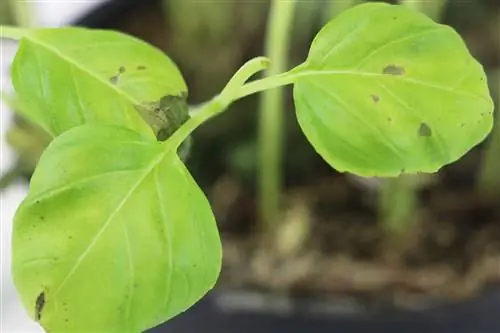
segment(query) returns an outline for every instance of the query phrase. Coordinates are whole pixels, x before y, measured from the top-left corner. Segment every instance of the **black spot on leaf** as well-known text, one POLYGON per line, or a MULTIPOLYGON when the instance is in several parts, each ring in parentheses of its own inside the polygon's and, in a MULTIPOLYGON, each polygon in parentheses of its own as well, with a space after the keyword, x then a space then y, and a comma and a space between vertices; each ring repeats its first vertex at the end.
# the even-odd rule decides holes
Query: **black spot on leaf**
POLYGON ((373 101, 373 102, 378 103, 380 101, 380 97, 378 95, 372 94, 371 97, 373 101))
POLYGON ((405 74, 405 70, 404 67, 399 66, 391 64, 392 65, 388 65, 383 69, 382 73, 388 75, 400 76, 405 74))
POLYGON ((42 312, 45 305, 45 292, 41 292, 38 296, 35 302, 35 317, 36 321, 40 321, 41 319, 42 312))
POLYGON ((432 131, 430 127, 425 123, 421 123, 418 131, 418 135, 422 137, 429 137, 432 135, 432 131))

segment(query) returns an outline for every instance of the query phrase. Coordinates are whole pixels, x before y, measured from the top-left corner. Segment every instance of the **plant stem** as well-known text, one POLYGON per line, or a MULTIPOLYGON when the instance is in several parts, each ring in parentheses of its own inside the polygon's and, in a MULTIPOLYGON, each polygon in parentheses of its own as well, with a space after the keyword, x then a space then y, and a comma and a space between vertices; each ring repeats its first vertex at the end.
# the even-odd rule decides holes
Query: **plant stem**
POLYGON ((10 4, 11 10, 14 16, 15 24, 19 26, 28 28, 34 26, 32 11, 32 5, 34 1, 12 0, 10 0, 10 4))
POLYGON ((225 95, 236 96, 247 81, 252 76, 259 72, 268 68, 271 62, 268 58, 262 57, 256 57, 243 65, 232 77, 229 81, 224 89, 222 94, 225 95))
MULTIPOLYGON (((268 67, 270 63, 269 59, 262 57, 258 57, 248 61, 234 74, 220 94, 202 105, 194 108, 190 112, 190 119, 184 124, 166 141, 169 145, 173 145, 174 148, 178 148, 191 133, 199 126, 211 118, 226 110, 230 104, 244 96, 241 92, 245 86, 245 82, 252 76, 268 67)), ((266 88, 261 87, 259 91, 266 88)))
POLYGON ((477 187, 481 198, 488 200, 497 200, 500 195, 500 179, 499 175, 500 163, 500 117, 498 114, 500 103, 500 69, 497 69, 495 73, 492 74, 491 85, 492 87, 496 87, 496 103, 495 121, 491 136, 483 154, 482 160, 478 176, 477 187))
POLYGON ((18 165, 14 165, 0 176, 0 191, 1 191, 9 187, 12 183, 18 179, 21 174, 20 167, 19 169, 18 165))
POLYGON ((416 192, 416 188, 414 176, 406 176, 402 175, 396 178, 386 180, 382 182, 379 192, 379 205, 381 221, 385 231, 391 242, 398 239, 403 234, 408 231, 408 227, 414 212, 418 204, 418 197, 416 192))
POLYGON ((330 0, 329 3, 329 10, 325 12, 326 16, 325 21, 329 21, 344 11, 356 5, 362 1, 360 0, 330 0))
MULTIPOLYGON (((282 180, 284 102, 284 89, 275 89, 263 92, 260 106, 258 142, 259 148, 259 170, 258 181, 259 203, 259 219, 264 229, 269 229, 278 219, 280 208, 280 200, 282 180)), ((291 36, 290 32, 294 18, 295 0, 272 0, 268 21, 265 45, 265 54, 274 62, 266 74, 272 77, 286 71, 291 36)))
POLYGON ((1 25, 0 28, 0 38, 11 39, 16 41, 21 39, 27 32, 26 30, 21 28, 1 25))
POLYGON ((434 20, 438 21, 441 17, 444 9, 448 0, 401 0, 400 2, 401 4, 418 11, 422 12, 434 20))

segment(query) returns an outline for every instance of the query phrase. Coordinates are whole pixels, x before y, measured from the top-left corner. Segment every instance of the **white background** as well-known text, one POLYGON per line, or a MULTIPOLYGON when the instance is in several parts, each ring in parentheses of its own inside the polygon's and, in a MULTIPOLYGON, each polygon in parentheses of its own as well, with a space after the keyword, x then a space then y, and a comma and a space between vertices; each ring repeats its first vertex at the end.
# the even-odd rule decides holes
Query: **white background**
MULTIPOLYGON (((0 333, 22 333, 43 332, 43 330, 27 316, 19 301, 10 276, 11 241, 10 243, 12 218, 18 205, 25 195, 27 190, 25 185, 17 183, 0 193, 0 333)), ((38 1, 27 1, 32 9, 32 24, 36 26, 60 26, 68 24, 106 0, 44 0, 38 1)), ((0 149, 0 170, 2 174, 15 162, 15 155, 5 142, 5 132, 12 119, 12 113, 5 105, 0 103, 0 132, 1 136, 0 149)), ((8 75, 8 69, 16 50, 16 43, 4 40, 0 40, 0 91, 11 91, 8 75)))

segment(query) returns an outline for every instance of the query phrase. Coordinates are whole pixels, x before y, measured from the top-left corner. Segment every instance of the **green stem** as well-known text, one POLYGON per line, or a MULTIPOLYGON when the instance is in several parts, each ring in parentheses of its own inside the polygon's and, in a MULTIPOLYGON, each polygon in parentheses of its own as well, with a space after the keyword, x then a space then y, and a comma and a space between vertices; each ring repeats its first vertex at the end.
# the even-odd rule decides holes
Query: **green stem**
POLYGON ((0 25, 0 38, 11 39, 16 41, 21 39, 27 32, 27 30, 21 28, 9 26, 0 25))
POLYGON ((330 0, 329 3, 329 10, 325 12, 326 16, 325 21, 329 21, 344 11, 360 3, 362 1, 360 0, 330 0))
POLYGON ((434 20, 438 21, 441 18, 447 2, 449 0, 401 0, 400 2, 401 4, 418 11, 421 11, 434 20))
POLYGON ((15 24, 21 27, 29 28, 34 26, 32 10, 32 5, 34 1, 10 0, 10 6, 15 18, 15 24))
MULTIPOLYGON (((259 216, 264 228, 271 228, 278 218, 280 209, 280 200, 282 181, 283 137, 284 89, 265 90, 261 99, 259 121, 259 172, 258 181, 259 203, 259 216)), ((292 24, 296 0, 272 0, 269 14, 265 45, 265 54, 274 62, 266 75, 274 78, 270 81, 260 81, 261 89, 264 82, 276 84, 268 88, 282 86, 284 82, 279 82, 280 77, 275 77, 286 70, 287 66, 292 24)))
POLYGON ((22 174, 18 165, 14 165, 0 176, 0 191, 5 189, 9 187, 12 183, 18 179, 21 175, 22 174))
POLYGON ((273 76, 269 76, 264 78, 252 81, 242 86, 237 93, 237 99, 238 99, 260 92, 277 88, 294 83, 298 77, 302 76, 301 75, 293 73, 293 70, 288 72, 273 76))
MULTIPOLYGON (((384 180, 379 191, 379 205, 381 222, 388 237, 390 242, 400 239, 400 236, 408 231, 408 227, 414 212, 418 204, 418 196, 416 191, 415 178, 412 176, 402 176, 396 178, 384 180)), ((391 246, 396 245, 391 243, 391 246)))
POLYGON ((496 87, 496 98, 497 102, 496 105, 495 122, 490 139, 484 151, 478 177, 477 187, 481 197, 486 200, 497 200, 500 195, 500 179, 499 175, 500 165, 500 117, 498 114, 500 103, 500 68, 494 73, 492 75, 492 87, 496 87))
POLYGON ((256 57, 243 65, 233 76, 227 84, 223 91, 223 95, 237 96, 244 85, 248 80, 251 77, 257 73, 268 68, 271 62, 268 58, 262 57, 256 57))
MULTIPOLYGON (((221 93, 210 101, 190 111, 190 119, 184 124, 166 141, 169 145, 173 145, 174 148, 178 148, 194 130, 209 119, 217 115, 226 110, 231 103, 243 97, 240 91, 244 89, 246 81, 252 76, 268 67, 270 63, 269 59, 262 57, 258 57, 248 61, 235 73, 221 93)), ((260 89, 266 89, 261 87, 260 89)))

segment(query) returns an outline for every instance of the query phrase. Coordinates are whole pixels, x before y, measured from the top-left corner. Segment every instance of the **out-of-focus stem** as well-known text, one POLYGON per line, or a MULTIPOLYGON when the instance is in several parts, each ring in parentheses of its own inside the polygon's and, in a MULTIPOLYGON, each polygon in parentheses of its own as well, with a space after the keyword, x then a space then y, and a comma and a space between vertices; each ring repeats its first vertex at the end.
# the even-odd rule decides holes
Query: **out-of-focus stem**
MULTIPOLYGON (((259 121, 259 172, 258 181, 260 221, 264 229, 272 228, 272 224, 277 222, 280 211, 280 202, 282 186, 283 135, 284 101, 284 89, 280 87, 275 89, 266 91, 262 94, 259 121)), ((272 0, 270 10, 265 45, 266 56, 271 59, 272 63, 266 74, 271 77, 286 71, 288 60, 288 53, 290 44, 292 23, 296 4, 296 0, 272 0)))
POLYGON ((330 0, 329 3, 329 7, 327 11, 325 11, 325 21, 329 21, 344 11, 362 2, 362 0, 330 0))
POLYGON ((491 136, 485 150, 477 179, 477 186, 481 197, 486 200, 497 200, 500 196, 500 117, 498 113, 500 110, 500 69, 497 69, 491 76, 490 81, 491 85, 496 91, 496 103, 495 121, 491 136))
POLYGON ((33 6, 36 1, 11 0, 10 1, 10 7, 14 17, 15 23, 18 26, 28 28, 33 27, 35 23, 33 21, 33 6))
POLYGON ((418 204, 418 198, 414 176, 399 176, 398 178, 388 179, 382 182, 379 192, 379 199, 380 219, 386 233, 389 238, 397 238, 407 231, 413 215, 418 204))

